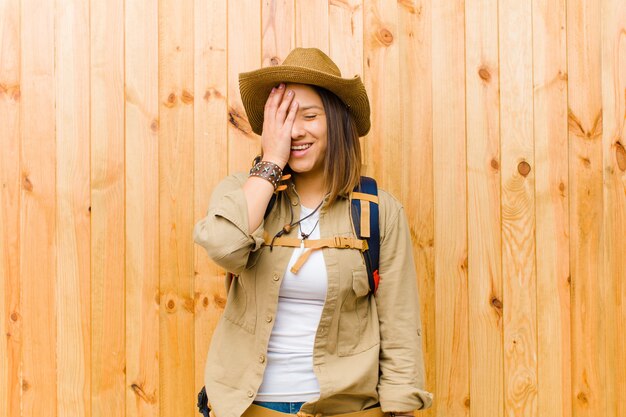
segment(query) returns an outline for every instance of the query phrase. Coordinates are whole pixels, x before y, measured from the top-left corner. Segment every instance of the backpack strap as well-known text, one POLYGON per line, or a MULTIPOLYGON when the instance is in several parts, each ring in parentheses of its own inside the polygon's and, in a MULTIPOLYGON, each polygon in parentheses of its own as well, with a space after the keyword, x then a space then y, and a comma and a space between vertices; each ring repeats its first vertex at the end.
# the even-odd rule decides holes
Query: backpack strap
POLYGON ((368 244, 368 249, 362 252, 367 269, 370 288, 371 292, 375 294, 377 290, 380 279, 378 270, 379 270, 380 237, 379 218, 378 194, 376 181, 373 178, 362 176, 360 182, 351 194, 351 208, 353 224, 358 239, 366 239, 368 244))

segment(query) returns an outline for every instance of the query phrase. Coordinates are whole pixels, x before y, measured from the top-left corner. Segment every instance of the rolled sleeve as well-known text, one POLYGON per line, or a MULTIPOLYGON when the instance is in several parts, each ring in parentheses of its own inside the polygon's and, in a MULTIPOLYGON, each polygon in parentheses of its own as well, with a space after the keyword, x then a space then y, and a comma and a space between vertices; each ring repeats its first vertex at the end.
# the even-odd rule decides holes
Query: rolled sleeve
POLYGON ((251 232, 248 229, 248 215, 247 202, 242 187, 243 183, 240 175, 234 175, 228 177, 218 185, 212 195, 207 215, 196 223, 193 230, 193 240, 205 249, 209 257, 220 266, 229 271, 236 274, 242 271, 246 266, 250 253, 259 249, 264 241, 264 220, 257 229, 251 232))
POLYGON ((380 376, 378 386, 379 401, 384 412, 399 411, 408 411, 429 408, 432 404, 433 395, 424 389, 425 382, 418 294, 409 229, 404 210, 400 206, 389 214, 381 240, 380 263, 380 281, 376 296, 381 342, 379 361, 380 365, 380 376))

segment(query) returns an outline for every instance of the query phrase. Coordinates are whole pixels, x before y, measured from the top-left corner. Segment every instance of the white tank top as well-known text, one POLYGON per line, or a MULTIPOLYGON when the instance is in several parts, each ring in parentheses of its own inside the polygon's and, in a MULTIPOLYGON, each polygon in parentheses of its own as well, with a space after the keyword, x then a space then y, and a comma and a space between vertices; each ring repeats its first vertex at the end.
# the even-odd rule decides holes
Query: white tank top
MULTIPOLYGON (((315 250, 296 274, 291 273, 290 269, 303 250, 295 247, 288 265, 281 285, 275 322, 269 341, 266 367, 263 380, 256 397, 256 401, 297 402, 304 402, 318 398, 320 393, 319 385, 313 370, 313 361, 312 357, 315 338, 326 296, 327 286, 327 273, 322 250, 315 250)), ((301 223, 301 228, 298 232, 310 233, 309 239, 319 239, 319 210, 301 223)), ((301 219, 311 213, 312 209, 301 206, 301 219)))

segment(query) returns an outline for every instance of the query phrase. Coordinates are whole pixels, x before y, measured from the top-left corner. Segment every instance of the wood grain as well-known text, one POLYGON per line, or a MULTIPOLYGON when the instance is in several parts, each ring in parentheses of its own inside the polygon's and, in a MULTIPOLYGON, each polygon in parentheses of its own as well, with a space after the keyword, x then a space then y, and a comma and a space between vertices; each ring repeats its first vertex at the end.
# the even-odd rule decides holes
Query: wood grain
POLYGON ((329 51, 329 55, 339 68, 343 78, 350 78, 356 75, 363 77, 363 21, 364 17, 362 0, 330 0, 328 5, 329 35, 330 44, 329 51))
POLYGON ((57 267, 58 245, 56 238, 57 203, 56 198, 57 185, 56 180, 57 155, 55 105, 55 2, 42 3, 30 0, 21 1, 20 13, 21 35, 20 132, 21 136, 20 171, 20 224, 19 239, 20 301, 18 311, 11 312, 17 317, 15 325, 22 326, 22 343, 20 379, 12 382, 22 388, 20 411, 23 416, 45 415, 56 417, 59 411, 58 394, 57 353, 59 348, 57 337, 58 298, 56 294, 58 285, 57 267))
MULTIPOLYGON (((194 42, 195 46, 194 69, 194 88, 196 92, 194 102, 194 219, 199 220, 206 215, 211 192, 219 181, 227 175, 227 130, 228 126, 227 111, 227 41, 226 37, 227 7, 226 0, 211 3, 199 0, 194 3, 194 42)), ((194 300, 195 308, 194 313, 195 331, 194 350, 195 388, 194 392, 198 392, 204 385, 204 367, 211 337, 224 308, 226 297, 223 279, 224 271, 211 261, 202 247, 195 245, 194 300)))
POLYGON ((261 5, 258 0, 249 0, 237 1, 229 0, 228 5, 228 83, 228 173, 243 171, 247 172, 250 168, 253 158, 261 152, 260 137, 253 132, 250 126, 242 103, 239 88, 238 73, 258 69, 261 65, 261 40, 259 36, 261 29, 260 25, 261 5))
POLYGON ((433 157, 434 212, 436 333, 436 378, 437 416, 468 416, 470 404, 469 392, 468 305, 468 275, 466 163, 465 78, 464 49, 465 15, 463 1, 432 3, 432 31, 433 157))
POLYGON ((3 337, 0 342, 0 381, 0 415, 15 416, 20 415, 21 389, 19 384, 22 342, 22 322, 19 318, 20 306, 20 201, 21 188, 20 161, 20 105, 21 101, 20 70, 21 37, 20 28, 20 2, 16 0, 0 1, 0 150, 0 226, 0 315, 0 333, 3 337))
POLYGON ((502 219, 500 205, 501 198, 500 185, 501 168, 499 76, 500 70, 498 52, 498 11, 496 2, 481 0, 472 0, 465 3, 466 21, 466 58, 467 148, 468 289, 469 304, 469 354, 470 412, 472 416, 504 417, 503 316, 504 301, 503 292, 502 249, 500 227, 502 219))
POLYGON ((161 396, 161 416, 165 417, 194 414, 196 401, 194 361, 194 323, 193 242, 191 238, 193 227, 193 188, 194 172, 191 168, 194 162, 194 78, 193 73, 194 44, 193 31, 189 28, 193 18, 193 0, 176 1, 160 0, 159 5, 159 113, 160 117, 159 144, 159 226, 160 315, 159 362, 161 396))
POLYGON ((606 336, 606 413, 606 417, 616 417, 626 415, 626 258, 626 189, 626 17, 626 4, 622 1, 607 0, 602 3, 602 34, 601 45, 602 63, 602 102, 603 116, 602 120, 603 176, 603 241, 604 255, 602 263, 605 277, 602 287, 602 295, 606 336))
POLYGON ((159 217, 159 155, 158 58, 158 3, 150 1, 125 2, 125 56, 125 248, 126 257, 125 262, 126 386, 126 417, 161 417, 159 363, 161 333, 159 323, 160 288, 159 217))
POLYGON ((379 0, 366 0, 364 4, 364 81, 370 100, 372 129, 363 139, 367 152, 366 167, 365 174, 374 177, 378 182, 380 187, 397 196, 401 195, 400 183, 392 179, 397 170, 402 168, 401 142, 402 122, 400 113, 399 56, 399 44, 397 38, 397 7, 395 1, 379 0))
POLYGON ((532 37, 531 4, 522 2, 506 1, 499 3, 498 27, 499 25, 501 150, 502 170, 501 185, 502 229, 502 270, 504 278, 503 295, 504 341, 504 374, 505 416, 537 416, 537 363, 535 233, 535 172, 533 133, 532 37))
POLYGON ((568 417, 572 416, 571 397, 571 353, 569 347, 571 343, 570 303, 569 230, 568 196, 569 192, 567 157, 568 152, 567 129, 567 86, 566 5, 565 0, 533 1, 533 75, 535 164, 537 173, 535 177, 537 298, 537 411, 539 416, 552 417, 568 417))
POLYGON ((295 47, 309 48, 313 47, 321 50, 329 55, 329 0, 295 0, 295 47))
POLYGON ((606 416, 606 366, 604 357, 606 350, 606 337, 602 283, 606 276, 604 271, 602 238, 603 216, 602 98, 601 79, 601 4, 574 0, 568 0, 567 5, 568 95, 568 120, 569 162, 570 260, 572 295, 571 303, 572 409, 574 417, 606 416))
POLYGON ((90 82, 91 158, 91 306, 91 413, 92 417, 121 416, 126 414, 126 358, 124 285, 125 281, 125 162, 124 49, 124 1, 118 0, 107 2, 92 1, 90 5, 90 42, 91 78, 90 82))
MULTIPOLYGON (((399 55, 401 63, 399 67, 399 82, 401 87, 399 93, 401 125, 401 150, 405 162, 400 175, 393 180, 400 184, 401 193, 397 196, 404 206, 414 246, 413 253, 417 275, 422 329, 422 346, 424 354, 425 372, 424 386, 428 392, 436 392, 435 286, 434 263, 433 171, 432 100, 432 58, 431 16, 432 12, 431 3, 412 0, 398 3, 397 13, 398 17, 397 35, 399 46, 399 55)), ((437 401, 435 399, 435 407, 419 412, 420 416, 435 416, 437 401)))
POLYGON ((262 36, 261 40, 262 54, 262 67, 267 67, 281 64, 292 49, 295 44, 295 33, 294 29, 295 13, 295 5, 294 0, 263 0, 262 5, 262 36))
POLYGON ((90 220, 90 143, 86 138, 90 138, 90 35, 89 3, 81 1, 57 1, 55 16, 55 77, 57 150, 56 155, 56 223, 57 262, 56 266, 57 286, 56 294, 57 334, 56 350, 58 387, 58 416, 85 416, 91 414, 91 296, 90 276, 91 272, 91 246, 79 243, 91 241, 90 220))

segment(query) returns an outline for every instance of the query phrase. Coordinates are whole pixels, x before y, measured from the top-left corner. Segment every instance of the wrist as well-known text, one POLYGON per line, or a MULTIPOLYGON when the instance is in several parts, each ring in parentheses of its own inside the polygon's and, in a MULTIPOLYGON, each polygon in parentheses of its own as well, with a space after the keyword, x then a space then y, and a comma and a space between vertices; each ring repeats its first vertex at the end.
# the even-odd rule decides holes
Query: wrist
POLYGON ((284 169, 287 163, 287 161, 277 157, 269 155, 264 155, 261 160, 261 161, 268 162, 278 165, 282 171, 284 169))

